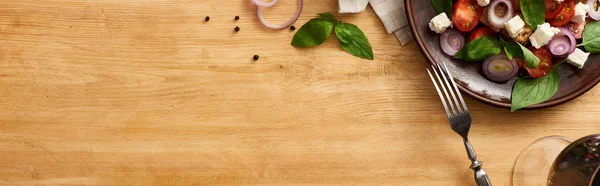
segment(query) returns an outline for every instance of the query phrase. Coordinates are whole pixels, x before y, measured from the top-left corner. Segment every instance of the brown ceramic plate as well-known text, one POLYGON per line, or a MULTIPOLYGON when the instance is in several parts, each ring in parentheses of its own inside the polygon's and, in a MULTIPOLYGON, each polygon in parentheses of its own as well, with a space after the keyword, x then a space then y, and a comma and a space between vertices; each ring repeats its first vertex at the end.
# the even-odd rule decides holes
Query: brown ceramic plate
MULTIPOLYGON (((439 35, 431 31, 428 26, 429 21, 437 14, 432 5, 430 0, 405 0, 405 4, 407 11, 408 19, 416 41, 427 60, 432 64, 439 62, 445 62, 450 70, 452 71, 461 91, 483 102, 496 106, 510 108, 511 104, 511 95, 512 89, 515 79, 503 84, 499 84, 488 80, 480 74, 481 63, 472 63, 456 60, 445 54, 441 49, 439 45, 439 35)), ((529 108, 540 108, 553 106, 567 102, 583 94, 600 82, 600 55, 591 55, 582 70, 568 64, 564 64, 559 67, 559 71, 561 79, 560 87, 557 93, 546 102, 530 106, 529 108)))

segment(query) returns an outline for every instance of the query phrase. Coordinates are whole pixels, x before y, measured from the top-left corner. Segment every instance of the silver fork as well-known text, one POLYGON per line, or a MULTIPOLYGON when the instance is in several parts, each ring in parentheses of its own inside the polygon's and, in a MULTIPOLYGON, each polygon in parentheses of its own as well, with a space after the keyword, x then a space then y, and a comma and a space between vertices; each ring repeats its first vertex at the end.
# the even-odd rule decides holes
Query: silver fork
POLYGON ((475 180, 478 186, 491 186, 490 180, 486 172, 482 168, 482 163, 477 160, 476 154, 468 138, 468 134, 472 120, 469 111, 457 86, 445 63, 439 64, 431 65, 436 78, 435 79, 431 72, 428 68, 427 70, 441 100, 449 120, 452 130, 459 134, 463 139, 464 144, 467 151, 468 157, 472 161, 470 168, 475 172, 475 180))

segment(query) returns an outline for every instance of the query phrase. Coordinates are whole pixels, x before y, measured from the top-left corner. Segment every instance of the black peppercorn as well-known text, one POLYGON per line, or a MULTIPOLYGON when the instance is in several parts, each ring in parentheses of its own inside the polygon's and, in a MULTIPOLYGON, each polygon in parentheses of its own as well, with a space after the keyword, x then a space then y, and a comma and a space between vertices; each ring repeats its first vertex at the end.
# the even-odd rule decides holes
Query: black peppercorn
POLYGON ((258 60, 259 58, 259 56, 258 55, 254 55, 253 58, 254 60, 258 60))
POLYGON ((207 15, 205 18, 205 21, 209 21, 210 19, 209 15, 208 17, 207 15))
POLYGON ((291 26, 290 29, 290 30, 294 31, 296 29, 295 26, 291 26))
POLYGON ((235 16, 235 20, 239 20, 241 18, 239 16, 235 16))
POLYGON ((238 26, 237 26, 233 29, 237 32, 240 31, 240 27, 238 26))

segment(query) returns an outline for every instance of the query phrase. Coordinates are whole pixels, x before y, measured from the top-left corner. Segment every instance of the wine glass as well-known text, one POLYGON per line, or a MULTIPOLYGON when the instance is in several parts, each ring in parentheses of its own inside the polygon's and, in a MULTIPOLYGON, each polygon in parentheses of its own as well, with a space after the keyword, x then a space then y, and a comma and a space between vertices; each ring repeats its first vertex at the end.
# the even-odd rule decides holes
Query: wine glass
POLYGON ((559 136, 550 136, 538 139, 524 149, 516 161, 513 173, 513 186, 600 186, 600 174, 597 173, 600 169, 600 134, 595 134, 573 141, 565 137, 559 136))

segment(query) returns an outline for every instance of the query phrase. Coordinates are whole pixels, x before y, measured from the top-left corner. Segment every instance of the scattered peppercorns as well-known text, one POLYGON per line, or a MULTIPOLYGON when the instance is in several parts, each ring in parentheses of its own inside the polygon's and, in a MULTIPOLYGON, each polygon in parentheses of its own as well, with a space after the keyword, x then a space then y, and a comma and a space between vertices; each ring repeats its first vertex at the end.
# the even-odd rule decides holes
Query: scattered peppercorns
POLYGON ((254 60, 258 60, 259 58, 259 56, 258 55, 254 55, 253 58, 254 60))
POLYGON ((240 17, 236 15, 234 19, 237 20, 241 19, 240 18, 240 17))
POLYGON ((207 15, 205 18, 205 21, 209 21, 210 19, 209 15, 208 17, 207 15))
POLYGON ((290 29, 291 30, 293 31, 297 28, 295 26, 291 26, 290 29))
POLYGON ((237 26, 233 29, 237 32, 241 31, 240 30, 240 27, 238 26, 237 26))

